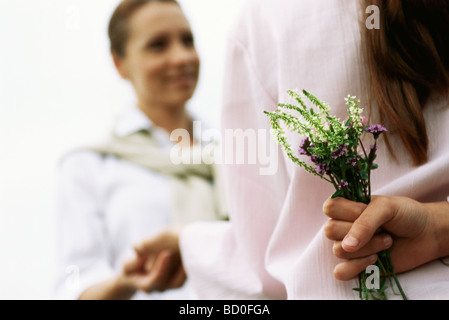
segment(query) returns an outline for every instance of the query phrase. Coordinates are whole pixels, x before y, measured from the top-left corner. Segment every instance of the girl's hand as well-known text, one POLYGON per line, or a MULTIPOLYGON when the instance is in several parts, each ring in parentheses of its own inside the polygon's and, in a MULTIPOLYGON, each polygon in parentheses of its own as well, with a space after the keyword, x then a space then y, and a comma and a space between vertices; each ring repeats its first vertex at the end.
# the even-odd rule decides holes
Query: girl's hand
POLYGON ((334 270, 334 276, 340 280, 349 280, 355 277, 368 266, 374 264, 377 258, 376 253, 388 248, 397 274, 407 271, 434 260, 449 255, 449 202, 431 203, 421 203, 411 199, 403 197, 374 196, 369 205, 353 202, 342 198, 328 199, 323 206, 323 211, 330 219, 325 226, 325 235, 331 240, 335 241, 333 249, 335 255, 345 261, 337 265, 334 270), (382 232, 378 232, 382 227, 382 232))

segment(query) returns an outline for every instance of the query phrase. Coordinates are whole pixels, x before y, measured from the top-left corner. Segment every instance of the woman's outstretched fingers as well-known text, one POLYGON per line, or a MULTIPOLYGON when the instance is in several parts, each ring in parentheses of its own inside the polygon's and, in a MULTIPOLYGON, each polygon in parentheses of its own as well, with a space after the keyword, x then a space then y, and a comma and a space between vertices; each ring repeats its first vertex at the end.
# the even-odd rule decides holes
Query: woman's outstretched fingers
POLYGON ((171 264, 173 257, 171 253, 166 251, 162 251, 155 260, 155 261, 152 267, 152 270, 148 270, 148 277, 146 277, 143 288, 145 292, 149 293, 153 291, 163 291, 169 278, 171 270, 171 264))
POLYGON ((182 264, 174 274, 171 279, 167 285, 167 289, 173 289, 181 287, 183 285, 187 278, 187 276, 184 269, 182 264))

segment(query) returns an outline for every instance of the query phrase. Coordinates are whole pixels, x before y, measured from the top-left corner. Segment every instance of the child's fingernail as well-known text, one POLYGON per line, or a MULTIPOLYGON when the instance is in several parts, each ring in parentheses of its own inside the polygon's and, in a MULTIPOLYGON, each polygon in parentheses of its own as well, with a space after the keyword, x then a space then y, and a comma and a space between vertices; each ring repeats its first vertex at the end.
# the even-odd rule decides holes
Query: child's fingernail
POLYGON ((392 244, 392 238, 389 236, 384 236, 383 240, 384 244, 386 247, 390 247, 392 244))
POLYGON ((356 247, 359 243, 359 241, 355 238, 351 236, 344 238, 343 244, 346 246, 352 247, 356 247))
POLYGON ((369 263, 370 263, 374 264, 377 260, 377 256, 378 255, 374 254, 368 257, 369 263))

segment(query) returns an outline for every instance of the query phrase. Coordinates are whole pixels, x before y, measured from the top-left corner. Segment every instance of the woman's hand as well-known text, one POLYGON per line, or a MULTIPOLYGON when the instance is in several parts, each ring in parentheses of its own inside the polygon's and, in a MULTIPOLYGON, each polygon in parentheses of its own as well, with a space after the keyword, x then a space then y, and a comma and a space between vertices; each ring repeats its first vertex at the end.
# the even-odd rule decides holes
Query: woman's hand
POLYGON ((403 197, 374 196, 369 205, 353 202, 342 198, 330 199, 326 201, 323 207, 324 213, 331 218, 325 226, 325 236, 335 241, 333 251, 337 257, 345 260, 334 268, 334 276, 340 280, 349 280, 355 277, 368 266, 374 264, 377 258, 376 253, 388 248, 397 274, 407 271, 434 260, 449 255, 449 202, 431 203, 422 203, 403 197), (383 232, 378 232, 381 227, 383 232))
POLYGON ((187 278, 182 264, 179 246, 179 235, 180 229, 174 228, 170 228, 153 237, 147 239, 136 245, 134 248, 136 252, 136 257, 125 263, 123 270, 123 275, 130 285, 145 292, 162 291, 181 287, 187 278))
POLYGON ((95 284, 86 289, 78 298, 82 300, 124 300, 129 299, 134 295, 136 291, 142 291, 148 293, 155 291, 162 291, 181 287, 186 279, 186 275, 182 266, 179 248, 179 229, 169 229, 156 236, 148 239, 135 246, 136 255, 125 262, 121 273, 100 283, 95 284))

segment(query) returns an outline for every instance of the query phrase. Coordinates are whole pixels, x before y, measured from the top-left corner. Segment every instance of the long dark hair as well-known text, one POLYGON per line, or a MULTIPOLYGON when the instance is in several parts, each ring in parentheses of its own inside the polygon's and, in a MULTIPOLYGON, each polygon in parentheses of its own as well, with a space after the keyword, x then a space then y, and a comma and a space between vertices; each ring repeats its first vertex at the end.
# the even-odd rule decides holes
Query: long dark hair
MULTIPOLYGON (((366 5, 376 5, 380 10, 380 29, 366 29, 365 35, 366 49, 366 55, 370 76, 370 83, 374 100, 377 104, 380 120, 394 129, 394 133, 398 135, 406 149, 411 156, 415 165, 424 164, 428 159, 428 150, 429 144, 427 130, 423 110, 432 91, 444 94, 448 94, 449 88, 449 1, 445 0, 367 0, 366 5)), ((386 145, 394 156, 387 134, 386 139, 386 145)))

